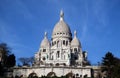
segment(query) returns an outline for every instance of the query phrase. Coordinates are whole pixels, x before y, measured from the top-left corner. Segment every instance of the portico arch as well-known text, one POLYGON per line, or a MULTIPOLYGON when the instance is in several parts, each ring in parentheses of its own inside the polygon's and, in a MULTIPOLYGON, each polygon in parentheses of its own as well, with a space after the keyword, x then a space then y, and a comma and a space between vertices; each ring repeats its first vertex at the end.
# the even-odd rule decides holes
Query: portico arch
POLYGON ((47 75, 47 77, 51 77, 56 76, 55 72, 49 72, 47 75))
POLYGON ((74 78, 74 73, 70 72, 66 74, 66 77, 69 78, 74 78))
POLYGON ((29 74, 28 77, 29 78, 38 78, 37 74, 34 72, 33 72, 29 74))

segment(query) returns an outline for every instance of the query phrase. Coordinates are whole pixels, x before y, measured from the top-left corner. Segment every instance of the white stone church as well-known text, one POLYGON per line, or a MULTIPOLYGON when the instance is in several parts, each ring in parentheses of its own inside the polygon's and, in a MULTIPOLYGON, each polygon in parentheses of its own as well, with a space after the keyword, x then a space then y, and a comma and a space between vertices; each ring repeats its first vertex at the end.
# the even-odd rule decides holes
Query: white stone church
POLYGON ((77 37, 77 33, 75 30, 74 34, 74 38, 72 38, 72 34, 70 29, 68 25, 64 20, 64 14, 62 10, 60 14, 60 19, 56 25, 55 26, 53 30, 52 35, 51 41, 49 41, 47 37, 47 33, 45 32, 44 38, 41 43, 39 51, 35 54, 35 62, 36 64, 45 65, 54 65, 52 66, 60 65, 64 65, 69 66, 73 65, 82 66, 82 64, 85 60, 86 57, 83 57, 82 49, 81 44, 78 38, 77 37))
POLYGON ((56 76, 60 77, 63 76, 67 76, 72 78, 75 77, 82 78, 87 77, 91 77, 96 74, 95 73, 96 72, 98 71, 99 67, 88 66, 84 66, 84 65, 87 61, 87 52, 83 52, 82 49, 82 47, 80 41, 77 37, 77 33, 78 32, 74 31, 74 36, 72 39, 72 34, 69 26, 64 20, 64 14, 62 10, 60 13, 60 18, 59 20, 54 27, 52 34, 51 41, 47 39, 47 33, 46 31, 43 39, 40 45, 39 51, 35 53, 35 61, 33 65, 34 66, 28 67, 25 66, 21 67, 14 67, 14 70, 13 75, 16 76, 16 75, 20 76, 27 77, 32 74, 38 76, 38 77, 45 76, 50 76, 48 77, 56 76), (94 75, 93 72, 91 71, 95 70, 94 72, 94 75))

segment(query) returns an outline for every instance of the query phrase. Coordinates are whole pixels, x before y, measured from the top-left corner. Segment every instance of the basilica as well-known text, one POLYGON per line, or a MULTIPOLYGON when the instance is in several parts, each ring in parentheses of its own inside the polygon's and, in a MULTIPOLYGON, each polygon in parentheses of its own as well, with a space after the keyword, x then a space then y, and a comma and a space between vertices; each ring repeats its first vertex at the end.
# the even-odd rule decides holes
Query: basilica
POLYGON ((13 76, 18 76, 22 75, 23 77, 27 77, 31 75, 35 75, 39 77, 46 76, 50 77, 55 76, 59 77, 64 76, 68 76, 69 78, 73 78, 73 76, 79 78, 93 77, 93 75, 98 75, 95 73, 98 73, 100 68, 98 67, 92 66, 85 64, 88 62, 87 59, 87 52, 83 51, 82 50, 82 46, 80 41, 77 37, 77 30, 76 32, 75 30, 73 35, 72 33, 70 28, 68 24, 65 22, 64 17, 64 13, 61 9, 60 14, 60 16, 58 22, 56 23, 52 32, 51 40, 49 40, 47 36, 47 32, 44 33, 44 35, 43 39, 40 44, 40 48, 39 48, 38 52, 35 53, 35 60, 32 66, 28 67, 29 66, 18 67, 14 67, 13 76), (72 34, 73 36, 72 38, 72 34), (94 74, 93 72, 94 70, 94 74))
POLYGON ((51 41, 48 40, 47 36, 47 32, 45 32, 44 38, 41 43, 40 45, 40 49, 39 50, 35 55, 35 64, 40 65, 54 65, 52 66, 60 65, 73 66, 71 65, 82 66, 82 63, 85 62, 86 57, 87 53, 82 54, 82 49, 81 44, 78 38, 77 37, 77 33, 78 32, 74 31, 74 38, 72 38, 72 34, 69 26, 64 20, 64 14, 62 10, 60 13, 60 18, 56 25, 55 25, 53 30, 52 35, 51 41))

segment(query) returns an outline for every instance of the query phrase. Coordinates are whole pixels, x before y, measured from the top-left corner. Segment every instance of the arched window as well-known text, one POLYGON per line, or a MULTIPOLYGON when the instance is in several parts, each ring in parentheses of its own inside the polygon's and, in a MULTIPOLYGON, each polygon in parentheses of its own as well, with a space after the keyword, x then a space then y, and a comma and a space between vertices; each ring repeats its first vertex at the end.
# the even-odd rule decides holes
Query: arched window
POLYGON ((76 77, 79 77, 79 74, 77 72, 76 77))
POLYGON ((63 40, 63 45, 65 45, 65 40, 63 40))
POLYGON ((54 43, 52 41, 52 46, 54 46, 54 43))
POLYGON ((79 76, 82 77, 82 75, 79 76))
POLYGON ((59 41, 57 41, 57 48, 59 45, 59 41))
POLYGON ((77 48, 74 48, 74 52, 77 52, 77 48))
POLYGON ((66 41, 66 47, 68 45, 68 41, 66 41))
POLYGON ((43 52, 46 52, 46 49, 43 49, 43 52))
POLYGON ((59 59, 60 56, 60 52, 58 50, 57 52, 57 56, 59 59))

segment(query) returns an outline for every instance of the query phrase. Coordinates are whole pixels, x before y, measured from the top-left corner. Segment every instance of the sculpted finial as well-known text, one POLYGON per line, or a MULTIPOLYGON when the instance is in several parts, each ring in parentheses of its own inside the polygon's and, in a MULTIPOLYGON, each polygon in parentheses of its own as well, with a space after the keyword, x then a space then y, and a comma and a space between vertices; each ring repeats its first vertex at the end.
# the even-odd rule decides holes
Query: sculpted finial
POLYGON ((75 29, 74 33, 74 37, 76 37, 77 33, 75 29))
POLYGON ((60 20, 63 20, 64 18, 64 13, 62 9, 60 12, 60 20))
POLYGON ((45 37, 47 37, 47 32, 45 32, 45 37))

